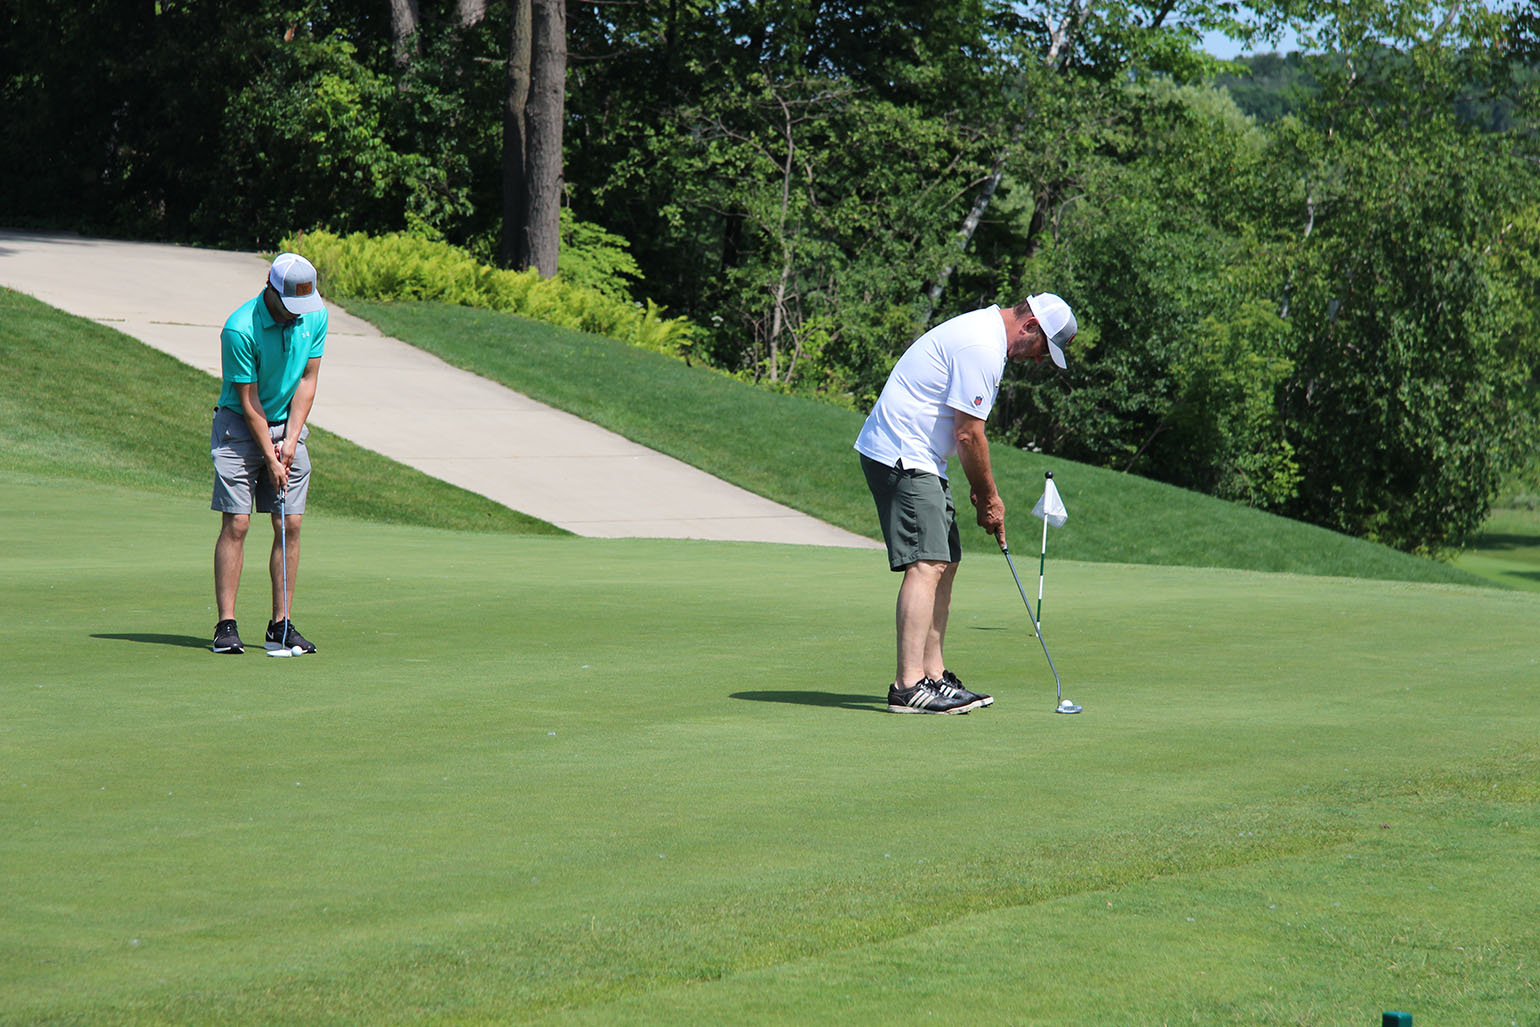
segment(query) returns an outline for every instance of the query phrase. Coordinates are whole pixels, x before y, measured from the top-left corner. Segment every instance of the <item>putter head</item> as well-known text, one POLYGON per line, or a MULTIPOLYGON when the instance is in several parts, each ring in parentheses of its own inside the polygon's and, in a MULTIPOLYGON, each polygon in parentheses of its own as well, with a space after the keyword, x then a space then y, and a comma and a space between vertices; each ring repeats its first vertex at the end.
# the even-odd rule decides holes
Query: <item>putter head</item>
POLYGON ((1082 712, 1083 707, 1073 703, 1067 699, 1062 699, 1054 711, 1060 714, 1077 714, 1082 712))

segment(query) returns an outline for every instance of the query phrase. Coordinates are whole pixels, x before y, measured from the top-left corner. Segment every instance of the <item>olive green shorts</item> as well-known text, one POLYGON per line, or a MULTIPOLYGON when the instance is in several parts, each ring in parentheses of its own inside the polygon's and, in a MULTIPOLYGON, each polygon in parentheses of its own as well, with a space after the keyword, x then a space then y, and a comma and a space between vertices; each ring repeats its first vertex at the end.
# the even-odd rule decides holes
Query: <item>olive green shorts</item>
POLYGON ((946 479, 930 472, 881 465, 862 454, 859 459, 876 506, 892 570, 899 571, 918 561, 956 563, 961 561, 961 547, 953 500, 946 479))

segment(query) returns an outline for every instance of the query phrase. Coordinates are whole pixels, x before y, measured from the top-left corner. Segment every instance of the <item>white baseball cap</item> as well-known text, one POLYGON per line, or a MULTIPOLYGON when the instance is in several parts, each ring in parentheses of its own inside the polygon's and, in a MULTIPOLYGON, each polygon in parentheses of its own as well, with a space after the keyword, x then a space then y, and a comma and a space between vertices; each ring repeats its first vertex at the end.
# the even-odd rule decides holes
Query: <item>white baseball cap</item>
POLYGON ((269 283, 279 295, 284 308, 295 315, 318 311, 324 306, 317 288, 317 273, 314 267, 306 258, 294 253, 282 253, 273 261, 269 274, 269 283))
POLYGON ((1061 370, 1067 366, 1063 348, 1073 340, 1078 330, 1077 322, 1067 303, 1057 295, 1046 293, 1029 296, 1028 303, 1045 335, 1052 360, 1061 370))

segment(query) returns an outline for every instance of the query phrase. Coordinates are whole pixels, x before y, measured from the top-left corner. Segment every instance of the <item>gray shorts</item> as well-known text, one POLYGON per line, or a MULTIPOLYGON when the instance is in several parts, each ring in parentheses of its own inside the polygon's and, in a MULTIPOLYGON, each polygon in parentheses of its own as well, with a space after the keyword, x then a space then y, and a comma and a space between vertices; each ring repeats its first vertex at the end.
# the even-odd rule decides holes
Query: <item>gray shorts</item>
POLYGON ((954 506, 947 480, 935 474, 918 470, 883 466, 862 454, 860 458, 861 466, 874 499, 888 552, 891 570, 900 571, 917 561, 960 562, 962 553, 954 506))
MULTIPOLYGON (((266 470, 266 455, 253 439, 246 421, 240 412, 222 407, 215 410, 212 424, 210 446, 215 475, 211 509, 232 514, 273 513, 277 511, 277 495, 266 470)), ((285 499, 285 513, 304 514, 311 468, 306 441, 309 427, 302 429, 293 464, 290 471, 285 499)), ((285 437, 286 423, 269 425, 270 440, 266 443, 269 447, 285 437)))

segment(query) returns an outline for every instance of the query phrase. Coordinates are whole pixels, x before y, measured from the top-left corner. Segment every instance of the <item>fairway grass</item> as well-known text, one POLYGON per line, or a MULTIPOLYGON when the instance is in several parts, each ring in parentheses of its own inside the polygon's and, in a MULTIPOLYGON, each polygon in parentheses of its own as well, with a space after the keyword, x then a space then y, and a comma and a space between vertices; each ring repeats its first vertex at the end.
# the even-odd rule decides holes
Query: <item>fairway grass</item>
MULTIPOLYGON (((1540 596, 1509 590, 1049 560, 1043 628, 1080 717, 1053 715, 1053 685, 1004 562, 970 554, 960 573, 948 643, 954 670, 998 702, 966 717, 898 717, 883 713, 896 582, 879 553, 760 545, 479 534, 309 517, 294 616, 320 652, 291 661, 209 654, 211 513, 131 489, 0 471, 0 762, 0 875, 0 1021, 8 1023, 666 1023, 1371 1024, 1389 1008, 1427 1024, 1540 1024, 1540 702, 1540 596)), ((261 529, 251 539, 238 615, 251 638, 266 614, 261 529)))

